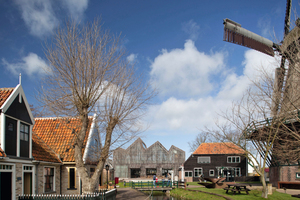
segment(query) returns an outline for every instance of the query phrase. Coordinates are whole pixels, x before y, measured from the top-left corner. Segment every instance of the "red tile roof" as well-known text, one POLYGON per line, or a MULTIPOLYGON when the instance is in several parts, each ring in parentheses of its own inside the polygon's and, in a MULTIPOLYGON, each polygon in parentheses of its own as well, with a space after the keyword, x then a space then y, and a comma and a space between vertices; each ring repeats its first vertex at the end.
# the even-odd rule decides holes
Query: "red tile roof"
POLYGON ((2 149, 1 147, 0 149, 0 157, 7 157, 5 153, 2 149))
POLYGON ((13 92, 14 88, 0 88, 0 107, 2 107, 2 106, 11 94, 13 92))
MULTIPOLYGON (((62 162, 75 162, 74 153, 74 146, 75 136, 74 132, 79 132, 81 125, 80 119, 76 118, 35 118, 35 124, 32 131, 38 135, 57 155, 60 155, 62 162)), ((92 121, 91 116, 89 119, 89 125, 84 142, 84 147, 85 147, 92 121)), ((83 151, 84 153, 84 148, 83 151)))
POLYGON ((236 145, 230 142, 226 142, 224 143, 204 143, 200 144, 193 154, 243 154, 244 152, 244 150, 236 145))
POLYGON ((57 154, 39 137, 34 133, 32 133, 32 154, 35 160, 49 162, 61 163, 60 159, 59 159, 57 154))

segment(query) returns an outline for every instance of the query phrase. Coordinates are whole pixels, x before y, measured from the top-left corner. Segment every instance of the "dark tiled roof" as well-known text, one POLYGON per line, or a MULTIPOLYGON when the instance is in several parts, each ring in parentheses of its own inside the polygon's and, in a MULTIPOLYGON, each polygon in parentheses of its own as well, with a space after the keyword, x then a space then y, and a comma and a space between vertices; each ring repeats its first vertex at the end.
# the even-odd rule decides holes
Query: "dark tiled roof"
POLYGON ((0 107, 2 107, 2 106, 11 94, 13 92, 14 88, 0 88, 0 107))
POLYGON ((226 142, 224 143, 203 143, 199 145, 199 146, 193 154, 243 154, 244 152, 245 151, 236 145, 230 142, 226 142))
POLYGON ((57 154, 47 145, 45 144, 43 140, 34 133, 32 133, 32 154, 35 160, 42 161, 50 162, 61 163, 60 159, 59 159, 57 154))
MULTIPOLYGON (((74 153, 74 149, 75 133, 80 131, 81 124, 80 119, 76 118, 35 118, 35 124, 32 131, 38 135, 57 155, 60 155, 62 162, 75 162, 74 153)), ((83 146, 85 147, 92 121, 91 116, 89 119, 89 126, 85 138, 83 146)), ((84 153, 84 148, 83 151, 84 153)))

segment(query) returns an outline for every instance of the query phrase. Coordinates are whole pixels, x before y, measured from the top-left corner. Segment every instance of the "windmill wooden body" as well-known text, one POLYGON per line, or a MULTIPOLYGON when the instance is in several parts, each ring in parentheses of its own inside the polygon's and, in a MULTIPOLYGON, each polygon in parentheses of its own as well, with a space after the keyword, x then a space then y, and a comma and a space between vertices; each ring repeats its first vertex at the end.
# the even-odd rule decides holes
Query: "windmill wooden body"
POLYGON ((228 19, 224 19, 224 41, 233 43, 248 47, 274 57, 276 51, 281 55, 281 62, 279 67, 275 71, 275 78, 273 88, 271 112, 271 116, 262 121, 252 121, 245 130, 245 134, 246 138, 250 139, 262 157, 266 159, 267 165, 270 166, 270 182, 277 186, 277 182, 283 181, 287 181, 291 182, 300 177, 300 149, 299 151, 300 131, 300 18, 296 22, 296 26, 290 31, 291 0, 287 0, 285 21, 284 26, 284 37, 282 42, 278 44, 242 28, 241 25, 228 19), (271 150, 264 149, 264 143, 269 142, 265 139, 274 129, 270 128, 271 124, 280 128, 278 134, 271 150), (279 155, 280 151, 288 152, 290 156, 284 157, 279 155), (284 143, 286 148, 282 149, 284 143))

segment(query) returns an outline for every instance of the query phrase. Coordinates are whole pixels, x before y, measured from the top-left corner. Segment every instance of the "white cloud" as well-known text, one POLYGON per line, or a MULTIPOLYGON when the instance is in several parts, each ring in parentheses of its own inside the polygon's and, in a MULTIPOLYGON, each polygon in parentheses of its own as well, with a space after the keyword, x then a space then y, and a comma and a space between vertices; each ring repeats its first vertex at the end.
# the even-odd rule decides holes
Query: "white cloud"
POLYGON ((24 73, 30 76, 36 74, 43 75, 48 68, 48 66, 45 61, 36 54, 34 53, 29 53, 28 56, 22 58, 22 62, 16 63, 8 63, 3 57, 2 59, 2 63, 7 69, 8 70, 14 74, 24 73))
POLYGON ((189 39, 193 40, 193 41, 197 40, 199 33, 200 27, 197 23, 192 20, 188 21, 190 22, 186 22, 182 24, 182 30, 189 35, 189 39))
MULTIPOLYGON (((206 127, 213 127, 218 114, 229 109, 232 104, 232 101, 240 99, 245 91, 251 83, 251 79, 256 79, 259 74, 259 70, 264 66, 265 70, 272 74, 277 64, 274 58, 253 50, 247 50, 244 55, 244 60, 240 67, 244 67, 243 74, 239 75, 232 71, 225 73, 225 75, 220 72, 224 77, 217 77, 220 81, 220 86, 218 90, 214 91, 215 95, 208 95, 196 98, 186 99, 188 98, 180 99, 173 96, 158 105, 154 105, 149 108, 148 121, 152 121, 150 129, 153 130, 160 130, 166 134, 174 135, 179 134, 186 134, 190 133, 195 134, 199 133, 199 129, 203 129, 206 127)), ((166 67, 164 73, 165 74, 173 73, 172 70, 177 70, 176 65, 174 68, 166 67)), ((210 80, 208 78, 205 82, 199 82, 198 87, 206 87, 210 80)), ((176 85, 171 90, 181 90, 181 85, 174 83, 176 85)), ((207 72, 202 75, 197 74, 200 79, 209 72, 207 72)), ((152 76, 156 76, 158 73, 152 73, 152 76)), ((184 69, 179 72, 184 74, 184 69)), ((187 81, 190 79, 186 77, 187 81)))
POLYGON ((68 11, 72 18, 76 20, 77 21, 79 21, 82 17, 84 13, 88 6, 88 0, 63 0, 65 1, 61 1, 61 2, 65 7, 68 11))
POLYGON ((57 1, 43 0, 15 0, 16 4, 20 7, 22 17, 26 25, 29 29, 31 34, 40 38, 51 34, 56 26, 59 24, 59 21, 56 14, 53 9, 54 6, 58 6, 56 4, 60 3, 63 5, 63 9, 67 10, 72 19, 76 20, 78 22, 82 18, 84 13, 88 6, 88 0, 67 0, 61 1, 55 2, 57 1))
POLYGON ((199 52, 195 46, 193 41, 187 40, 184 45, 184 49, 174 49, 168 52, 167 50, 163 50, 161 54, 156 57, 151 65, 151 80, 155 87, 159 89, 160 94, 164 95, 187 96, 200 96, 211 91, 213 88, 213 83, 211 83, 209 79, 211 75, 218 73, 224 66, 224 53, 212 53, 210 56, 202 52, 199 52))
POLYGON ((127 58, 128 61, 131 62, 135 62, 137 58, 137 54, 130 54, 127 58))
POLYGON ((27 1, 20 0, 16 0, 17 5, 19 6, 21 11, 22 17, 30 31, 31 34, 35 36, 41 37, 45 35, 51 34, 53 30, 56 26, 58 24, 58 20, 55 16, 54 12, 52 8, 51 1, 45 0, 25 0, 27 1))

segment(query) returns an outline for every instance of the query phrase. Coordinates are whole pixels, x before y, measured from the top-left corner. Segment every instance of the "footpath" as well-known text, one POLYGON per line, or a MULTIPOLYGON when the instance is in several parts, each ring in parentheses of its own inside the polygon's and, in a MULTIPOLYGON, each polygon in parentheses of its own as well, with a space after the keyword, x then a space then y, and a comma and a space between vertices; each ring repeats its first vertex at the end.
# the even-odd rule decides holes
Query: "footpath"
POLYGON ((146 195, 143 193, 137 190, 129 188, 117 188, 117 194, 116 199, 119 200, 144 200, 148 199, 148 195, 146 195))

